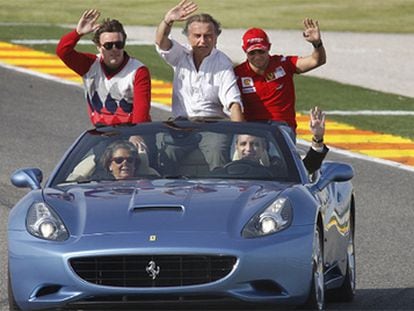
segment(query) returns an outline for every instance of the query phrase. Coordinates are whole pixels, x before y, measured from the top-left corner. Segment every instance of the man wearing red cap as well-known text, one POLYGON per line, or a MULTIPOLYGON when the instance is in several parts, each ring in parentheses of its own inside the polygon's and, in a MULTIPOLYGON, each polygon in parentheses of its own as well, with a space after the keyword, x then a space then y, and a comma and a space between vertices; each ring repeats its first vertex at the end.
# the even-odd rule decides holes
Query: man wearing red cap
POLYGON ((297 126, 295 115, 295 93, 293 77, 294 74, 300 74, 309 71, 322 65, 326 62, 326 54, 322 42, 318 22, 311 19, 304 19, 304 38, 313 45, 313 51, 311 55, 304 57, 276 55, 269 55, 271 44, 267 35, 262 29, 254 28, 247 30, 243 37, 243 44, 242 48, 246 52, 247 60, 235 68, 235 72, 238 78, 238 83, 242 96, 244 108, 244 116, 247 121, 255 121, 268 120, 285 121, 295 131, 297 126))
MULTIPOLYGON (((243 37, 243 49, 246 53, 247 61, 235 67, 244 107, 244 116, 247 121, 265 121, 270 120, 285 121, 295 133, 297 125, 295 115, 295 93, 293 75, 306 72, 323 65, 326 61, 326 54, 322 42, 318 22, 311 19, 304 19, 304 38, 313 45, 313 51, 311 55, 304 57, 276 55, 269 55, 271 44, 267 35, 262 29, 254 28, 247 30, 243 37)), ((313 135, 312 144, 304 161, 305 165, 310 173, 318 169, 329 150, 323 142, 325 127, 325 119, 324 114, 317 106, 310 111, 310 130, 313 135)))

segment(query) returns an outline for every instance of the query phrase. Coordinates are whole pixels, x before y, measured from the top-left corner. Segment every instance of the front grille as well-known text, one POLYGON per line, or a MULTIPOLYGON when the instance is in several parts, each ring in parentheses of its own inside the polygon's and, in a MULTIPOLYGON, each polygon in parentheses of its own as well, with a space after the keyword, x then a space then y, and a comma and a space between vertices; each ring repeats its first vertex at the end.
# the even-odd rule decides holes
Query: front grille
POLYGON ((185 286, 209 283, 221 279, 230 273, 236 261, 235 257, 229 256, 187 255, 165 255, 143 256, 126 255, 124 256, 101 256, 74 258, 70 260, 70 265, 77 275, 88 282, 100 285, 123 287, 160 287, 185 286))

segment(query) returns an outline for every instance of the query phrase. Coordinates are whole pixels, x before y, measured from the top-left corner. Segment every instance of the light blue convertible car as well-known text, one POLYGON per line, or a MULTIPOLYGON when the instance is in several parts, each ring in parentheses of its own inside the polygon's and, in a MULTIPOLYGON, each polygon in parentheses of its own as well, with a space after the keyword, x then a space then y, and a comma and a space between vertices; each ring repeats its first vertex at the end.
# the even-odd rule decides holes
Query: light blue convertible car
POLYGON ((42 187, 42 171, 35 168, 18 169, 10 178, 16 187, 28 187, 32 190, 15 205, 10 213, 8 227, 9 310, 30 310, 70 308, 118 309, 122 306, 140 306, 149 303, 181 305, 185 303, 204 306, 210 303, 235 306, 304 305, 312 309, 323 310, 328 299, 346 301, 352 300, 355 290, 355 202, 352 184, 353 170, 349 164, 325 161, 319 171, 309 175, 286 126, 278 123, 257 123, 173 121, 148 123, 132 126, 104 127, 85 132, 69 149, 42 187))

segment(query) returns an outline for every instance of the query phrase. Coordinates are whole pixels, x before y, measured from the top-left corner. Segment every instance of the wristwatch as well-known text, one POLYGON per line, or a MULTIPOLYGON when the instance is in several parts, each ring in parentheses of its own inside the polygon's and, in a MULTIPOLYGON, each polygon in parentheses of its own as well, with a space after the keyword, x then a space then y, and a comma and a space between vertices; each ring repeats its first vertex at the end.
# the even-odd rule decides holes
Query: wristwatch
POLYGON ((323 46, 323 43, 321 39, 319 42, 320 43, 312 43, 313 47, 316 49, 317 49, 323 46))
POLYGON ((313 135, 312 140, 313 142, 319 144, 323 143, 324 139, 322 138, 318 139, 314 136, 313 135))

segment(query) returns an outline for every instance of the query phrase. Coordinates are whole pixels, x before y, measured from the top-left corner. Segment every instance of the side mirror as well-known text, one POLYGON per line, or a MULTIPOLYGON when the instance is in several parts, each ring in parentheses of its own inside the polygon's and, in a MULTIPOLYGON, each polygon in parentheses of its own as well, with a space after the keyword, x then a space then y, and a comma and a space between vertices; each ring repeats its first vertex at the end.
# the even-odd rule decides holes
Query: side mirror
POLYGON ((41 187, 40 183, 41 184, 43 177, 42 171, 40 169, 36 168, 22 168, 24 169, 19 169, 14 172, 11 176, 11 183, 15 186, 21 188, 25 188, 29 187, 33 190, 40 189, 41 187))
POLYGON ((350 180, 354 177, 354 171, 351 165, 343 163, 335 162, 326 162, 322 164, 319 180, 312 186, 312 190, 318 190, 320 191, 326 187, 329 183, 334 182, 342 182, 350 180))

